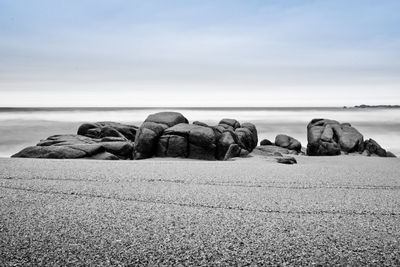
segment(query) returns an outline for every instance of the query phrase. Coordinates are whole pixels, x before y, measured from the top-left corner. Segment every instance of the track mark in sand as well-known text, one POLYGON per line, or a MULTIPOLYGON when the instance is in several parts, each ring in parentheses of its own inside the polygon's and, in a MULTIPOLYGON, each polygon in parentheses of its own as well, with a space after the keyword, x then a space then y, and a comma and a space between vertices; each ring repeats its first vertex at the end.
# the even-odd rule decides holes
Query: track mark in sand
POLYGON ((49 190, 40 190, 28 188, 7 186, 0 186, 0 188, 25 191, 29 192, 46 194, 55 195, 63 195, 76 197, 89 198, 97 198, 121 201, 130 201, 135 202, 157 204, 196 208, 221 209, 226 210, 241 211, 250 212, 267 213, 290 214, 310 215, 323 214, 339 215, 380 216, 400 216, 400 213, 390 212, 359 211, 333 211, 327 210, 307 211, 303 210, 299 211, 291 210, 272 210, 254 209, 238 207, 230 207, 210 205, 197 203, 193 204, 172 202, 156 200, 149 200, 133 198, 126 198, 122 197, 93 194, 74 192, 51 191, 49 190))
POLYGON ((25 178, 13 177, 10 176, 6 177, 0 177, 0 180, 31 180, 54 181, 63 181, 86 182, 113 182, 118 183, 120 182, 125 183, 138 182, 161 183, 171 183, 175 184, 196 185, 216 186, 229 187, 259 188, 266 188, 289 189, 297 189, 301 190, 314 189, 343 189, 366 190, 400 190, 400 186, 395 185, 391 186, 387 185, 346 185, 342 184, 330 185, 306 185, 286 184, 282 183, 278 184, 271 183, 257 184, 235 183, 227 182, 203 182, 205 183, 187 181, 180 179, 153 179, 115 180, 87 179, 61 178, 51 178, 39 177, 25 178))

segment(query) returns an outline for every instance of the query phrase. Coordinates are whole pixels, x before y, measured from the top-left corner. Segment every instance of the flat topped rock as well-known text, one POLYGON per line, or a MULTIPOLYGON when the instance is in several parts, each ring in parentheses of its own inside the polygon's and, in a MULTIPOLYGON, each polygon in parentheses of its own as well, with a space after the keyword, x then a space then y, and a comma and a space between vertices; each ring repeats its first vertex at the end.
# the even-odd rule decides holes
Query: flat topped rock
POLYGON ((181 113, 175 112, 158 112, 160 113, 151 114, 146 118, 145 122, 151 122, 163 124, 168 125, 166 126, 171 127, 177 124, 182 123, 188 123, 188 121, 181 113))

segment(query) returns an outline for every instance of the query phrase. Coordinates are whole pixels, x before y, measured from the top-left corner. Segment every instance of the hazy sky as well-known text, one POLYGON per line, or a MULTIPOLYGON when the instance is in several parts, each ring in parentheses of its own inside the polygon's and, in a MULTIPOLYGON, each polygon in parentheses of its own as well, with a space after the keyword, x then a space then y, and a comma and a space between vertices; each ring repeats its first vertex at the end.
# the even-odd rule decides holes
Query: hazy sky
POLYGON ((0 0, 0 106, 336 106, 362 104, 400 104, 400 1, 338 0, 274 0, 203 0, 199 1, 181 0, 104 1, 0 0))

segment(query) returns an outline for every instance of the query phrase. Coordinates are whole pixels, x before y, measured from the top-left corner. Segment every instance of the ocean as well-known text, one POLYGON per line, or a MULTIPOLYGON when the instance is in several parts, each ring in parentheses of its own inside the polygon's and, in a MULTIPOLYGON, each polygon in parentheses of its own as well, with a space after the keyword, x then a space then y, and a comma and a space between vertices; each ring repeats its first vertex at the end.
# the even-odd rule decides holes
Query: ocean
POLYGON ((400 156, 400 109, 382 108, 0 108, 0 157, 8 157, 27 146, 35 145, 40 140, 55 134, 74 134, 82 122, 113 121, 131 124, 139 126, 149 114, 161 111, 175 111, 180 112, 191 122, 197 120, 205 122, 211 125, 217 124, 221 118, 233 118, 243 122, 251 122, 256 125, 259 135, 259 140, 266 138, 274 142, 276 134, 287 134, 299 140, 303 146, 307 146, 307 125, 312 118, 327 118, 350 123, 364 135, 364 139, 373 138, 384 148, 400 156))

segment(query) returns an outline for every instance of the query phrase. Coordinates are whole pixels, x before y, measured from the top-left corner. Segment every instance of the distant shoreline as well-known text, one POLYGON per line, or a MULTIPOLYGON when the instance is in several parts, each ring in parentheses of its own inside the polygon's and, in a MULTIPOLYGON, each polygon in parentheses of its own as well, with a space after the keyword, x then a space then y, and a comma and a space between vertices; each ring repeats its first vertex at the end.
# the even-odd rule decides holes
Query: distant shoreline
POLYGON ((330 110, 353 109, 382 108, 396 109, 400 107, 400 105, 356 105, 358 106, 347 107, 349 106, 338 107, 340 106, 332 107, 267 107, 0 107, 0 112, 15 112, 38 111, 68 111, 72 110, 93 111, 109 111, 132 110, 255 110, 253 111, 262 110, 330 110))

